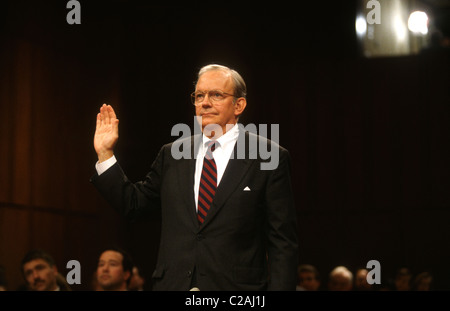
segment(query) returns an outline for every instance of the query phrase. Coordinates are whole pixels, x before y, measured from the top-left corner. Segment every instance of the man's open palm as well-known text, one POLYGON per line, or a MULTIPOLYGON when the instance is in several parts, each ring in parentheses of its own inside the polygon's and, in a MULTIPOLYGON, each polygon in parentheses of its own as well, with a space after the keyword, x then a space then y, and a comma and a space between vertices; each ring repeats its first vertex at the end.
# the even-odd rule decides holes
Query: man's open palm
POLYGON ((96 129, 94 137, 94 147, 97 153, 100 163, 108 159, 113 156, 113 150, 118 140, 118 127, 119 121, 116 117, 114 110, 110 105, 102 104, 104 105, 100 108, 100 112, 97 114, 96 129))

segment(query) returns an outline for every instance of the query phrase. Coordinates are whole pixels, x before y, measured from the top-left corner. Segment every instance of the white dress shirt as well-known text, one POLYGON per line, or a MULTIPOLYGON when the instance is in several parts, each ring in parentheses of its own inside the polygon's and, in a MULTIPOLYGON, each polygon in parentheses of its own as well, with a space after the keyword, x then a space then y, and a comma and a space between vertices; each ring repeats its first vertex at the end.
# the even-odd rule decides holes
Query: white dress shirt
MULTIPOLYGON (((218 144, 214 150, 213 155, 217 168, 217 186, 219 186, 222 177, 232 153, 239 135, 239 126, 236 124, 223 135, 217 139, 218 144)), ((211 140, 203 134, 202 143, 199 148, 196 156, 196 160, 194 180, 195 205, 197 210, 200 178, 203 166, 203 162, 207 149, 204 145, 211 140)), ((96 163, 95 168, 99 176, 117 162, 117 160, 114 155, 110 158, 102 163, 96 163)))
MULTIPOLYGON (((216 147, 213 153, 213 157, 216 163, 217 169, 217 186, 219 186, 222 177, 232 153, 239 135, 239 128, 237 124, 236 124, 223 135, 216 140, 219 143, 216 147)), ((197 155, 195 170, 194 181, 194 193, 196 208, 197 210, 198 203, 199 187, 201 175, 203 167, 203 162, 207 149, 205 146, 207 142, 212 141, 203 134, 202 144, 200 146, 197 155)))
POLYGON ((98 175, 100 175, 103 173, 117 162, 117 161, 114 155, 112 157, 107 160, 100 163, 99 164, 98 160, 95 166, 98 175))

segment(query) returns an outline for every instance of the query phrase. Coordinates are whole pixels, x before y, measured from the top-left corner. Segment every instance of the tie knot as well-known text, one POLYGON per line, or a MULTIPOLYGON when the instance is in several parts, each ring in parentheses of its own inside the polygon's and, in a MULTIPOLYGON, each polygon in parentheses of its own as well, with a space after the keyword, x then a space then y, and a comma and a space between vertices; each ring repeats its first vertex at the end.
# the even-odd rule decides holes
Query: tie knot
POLYGON ((218 144, 220 144, 216 141, 210 141, 206 143, 207 150, 211 150, 211 152, 213 152, 218 144))

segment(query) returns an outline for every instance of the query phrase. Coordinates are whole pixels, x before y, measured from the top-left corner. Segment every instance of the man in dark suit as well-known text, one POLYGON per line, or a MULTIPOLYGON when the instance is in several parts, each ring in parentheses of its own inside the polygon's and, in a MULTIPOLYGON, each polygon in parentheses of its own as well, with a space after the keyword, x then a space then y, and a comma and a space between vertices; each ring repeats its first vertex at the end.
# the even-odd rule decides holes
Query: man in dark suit
POLYGON ((144 181, 133 183, 128 179, 114 157, 113 149, 118 139, 118 120, 111 106, 103 105, 98 114, 94 144, 99 160, 96 165, 97 174, 92 177, 91 181, 99 191, 120 213, 132 218, 149 209, 161 209, 162 220, 160 245, 156 268, 153 275, 153 290, 188 290, 195 287, 201 290, 295 290, 298 255, 296 216, 290 178, 290 159, 288 151, 272 141, 245 131, 236 124, 246 105, 246 85, 239 73, 227 67, 218 65, 207 65, 200 70, 192 99, 203 133, 179 140, 162 147, 144 181), (268 164, 267 157, 261 157, 256 149, 264 144, 269 145, 272 155, 275 151, 279 157, 278 163, 270 169, 262 169, 264 164, 268 164), (174 155, 181 146, 191 146, 189 157, 183 158, 174 155))

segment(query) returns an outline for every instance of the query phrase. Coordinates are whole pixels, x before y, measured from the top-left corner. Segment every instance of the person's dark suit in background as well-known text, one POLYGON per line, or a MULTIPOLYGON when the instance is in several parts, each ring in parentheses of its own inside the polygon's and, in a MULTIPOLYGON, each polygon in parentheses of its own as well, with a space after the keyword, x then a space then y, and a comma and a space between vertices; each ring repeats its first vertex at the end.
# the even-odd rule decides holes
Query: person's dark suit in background
POLYGON ((112 107, 103 104, 97 117, 97 127, 94 139, 94 145, 99 160, 96 165, 97 173, 91 178, 91 182, 116 210, 130 218, 136 217, 144 211, 155 208, 161 208, 162 221, 160 245, 156 267, 152 277, 154 290, 188 290, 194 287, 205 290, 295 290, 298 259, 298 245, 296 215, 290 177, 290 157, 288 151, 271 140, 243 131, 236 123, 246 106, 246 88, 244 80, 236 71, 220 65, 207 65, 200 70, 195 91, 192 95, 197 117, 201 117, 200 123, 203 134, 181 139, 162 147, 144 181, 134 183, 129 180, 114 157, 113 149, 118 139, 118 120, 112 107), (197 218, 200 177, 208 142, 212 140, 218 143, 212 154, 217 163, 217 189, 210 209, 201 224, 197 218), (265 143, 279 154, 279 164, 272 169, 263 170, 261 165, 269 161, 259 155, 251 141, 258 141, 258 147, 265 143), (179 144, 191 147, 190 159, 174 157, 173 150, 179 150, 179 144), (245 146, 246 156, 243 160, 239 153, 238 146, 245 146), (256 158, 247 155, 257 154, 256 158))

